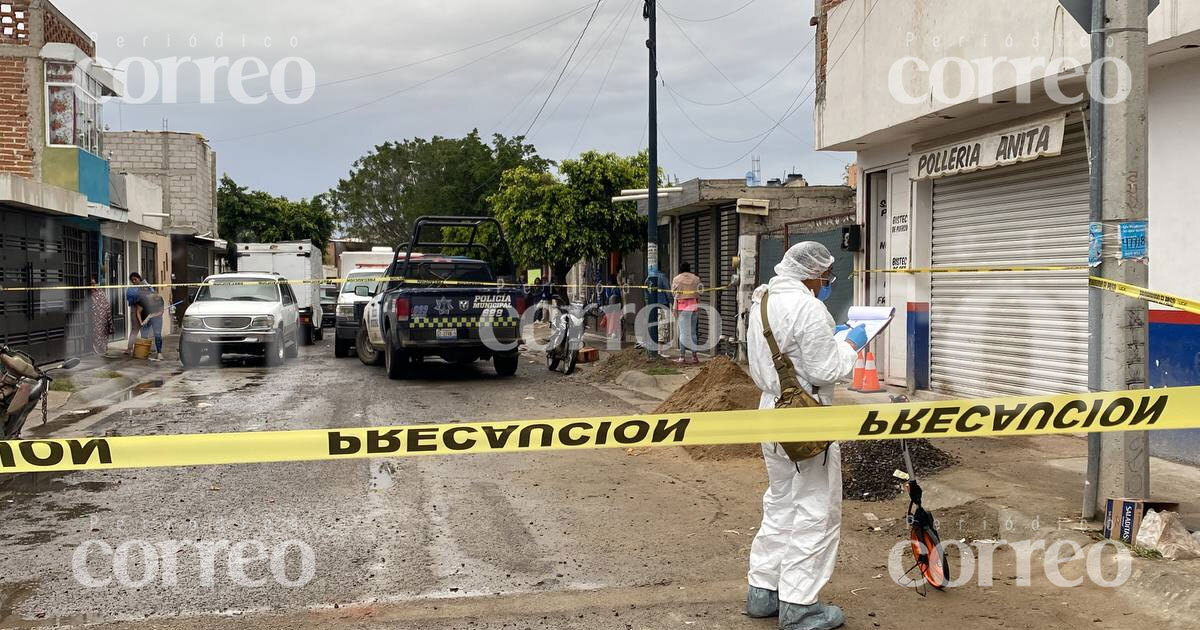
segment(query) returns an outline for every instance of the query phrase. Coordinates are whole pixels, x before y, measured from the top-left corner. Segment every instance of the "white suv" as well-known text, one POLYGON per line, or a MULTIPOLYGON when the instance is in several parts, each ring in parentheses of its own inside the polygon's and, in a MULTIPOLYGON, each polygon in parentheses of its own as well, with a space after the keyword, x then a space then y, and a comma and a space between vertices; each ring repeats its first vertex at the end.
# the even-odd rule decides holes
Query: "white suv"
POLYGON ((298 310, 294 291, 279 274, 246 272, 221 274, 208 277, 185 313, 180 343, 180 356, 183 367, 193 367, 199 364, 202 355, 206 351, 217 361, 222 353, 261 354, 269 365, 277 365, 298 354, 298 310))

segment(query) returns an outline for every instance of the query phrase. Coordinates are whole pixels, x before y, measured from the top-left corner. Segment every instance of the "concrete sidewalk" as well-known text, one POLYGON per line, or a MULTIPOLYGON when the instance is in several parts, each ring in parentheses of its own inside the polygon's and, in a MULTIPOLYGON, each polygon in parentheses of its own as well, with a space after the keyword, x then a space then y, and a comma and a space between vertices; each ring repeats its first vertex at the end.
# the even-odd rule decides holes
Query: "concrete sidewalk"
POLYGON ((124 353, 126 346, 126 341, 111 342, 105 356, 93 354, 80 357, 80 364, 73 369, 55 374, 57 389, 50 392, 47 403, 53 417, 57 412, 84 407, 98 401, 115 397, 141 383, 158 378, 178 369, 178 335, 164 336, 162 361, 138 359, 124 353))

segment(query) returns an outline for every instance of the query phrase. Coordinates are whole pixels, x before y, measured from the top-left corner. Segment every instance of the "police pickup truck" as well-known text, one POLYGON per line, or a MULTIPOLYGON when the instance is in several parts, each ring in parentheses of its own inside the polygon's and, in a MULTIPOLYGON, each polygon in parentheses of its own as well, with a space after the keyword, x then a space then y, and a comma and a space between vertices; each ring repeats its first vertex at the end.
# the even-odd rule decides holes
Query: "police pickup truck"
POLYGON ((357 345, 360 360, 365 364, 385 365, 389 379, 402 379, 409 375, 414 365, 429 357, 438 357, 450 363, 467 365, 479 360, 491 360, 499 376, 512 376, 517 371, 520 336, 520 316, 525 307, 523 291, 501 286, 490 264, 491 249, 479 240, 481 226, 492 226, 510 259, 500 226, 494 219, 470 217, 422 217, 416 221, 407 251, 399 250, 377 287, 363 286, 356 289, 358 295, 372 298, 363 308, 357 345), (480 258, 430 253, 428 249, 481 252, 480 258), (447 234, 462 237, 466 242, 445 242, 447 234), (432 240, 423 240, 422 233, 428 229, 437 234, 432 240))

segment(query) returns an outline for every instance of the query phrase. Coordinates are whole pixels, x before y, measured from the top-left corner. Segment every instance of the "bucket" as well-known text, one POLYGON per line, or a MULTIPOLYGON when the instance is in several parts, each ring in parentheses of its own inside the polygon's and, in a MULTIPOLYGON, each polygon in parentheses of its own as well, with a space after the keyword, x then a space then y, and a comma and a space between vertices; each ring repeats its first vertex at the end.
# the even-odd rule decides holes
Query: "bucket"
POLYGON ((146 338, 144 339, 137 339, 134 344, 133 357, 139 359, 147 359, 151 353, 154 343, 153 339, 146 338))

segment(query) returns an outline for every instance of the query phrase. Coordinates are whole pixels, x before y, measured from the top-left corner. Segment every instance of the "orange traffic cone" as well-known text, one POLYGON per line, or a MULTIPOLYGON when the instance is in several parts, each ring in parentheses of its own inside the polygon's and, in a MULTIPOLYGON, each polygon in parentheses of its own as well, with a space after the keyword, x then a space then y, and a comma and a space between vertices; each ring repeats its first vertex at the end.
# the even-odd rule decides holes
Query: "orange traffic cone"
POLYGON ((864 382, 860 388, 855 391, 862 393, 878 393, 886 391, 881 386, 878 376, 878 371, 875 359, 873 353, 868 351, 866 361, 864 382))
POLYGON ((858 358, 854 366, 852 385, 848 389, 851 391, 860 391, 863 386, 865 377, 865 356, 863 351, 858 352, 858 358))

